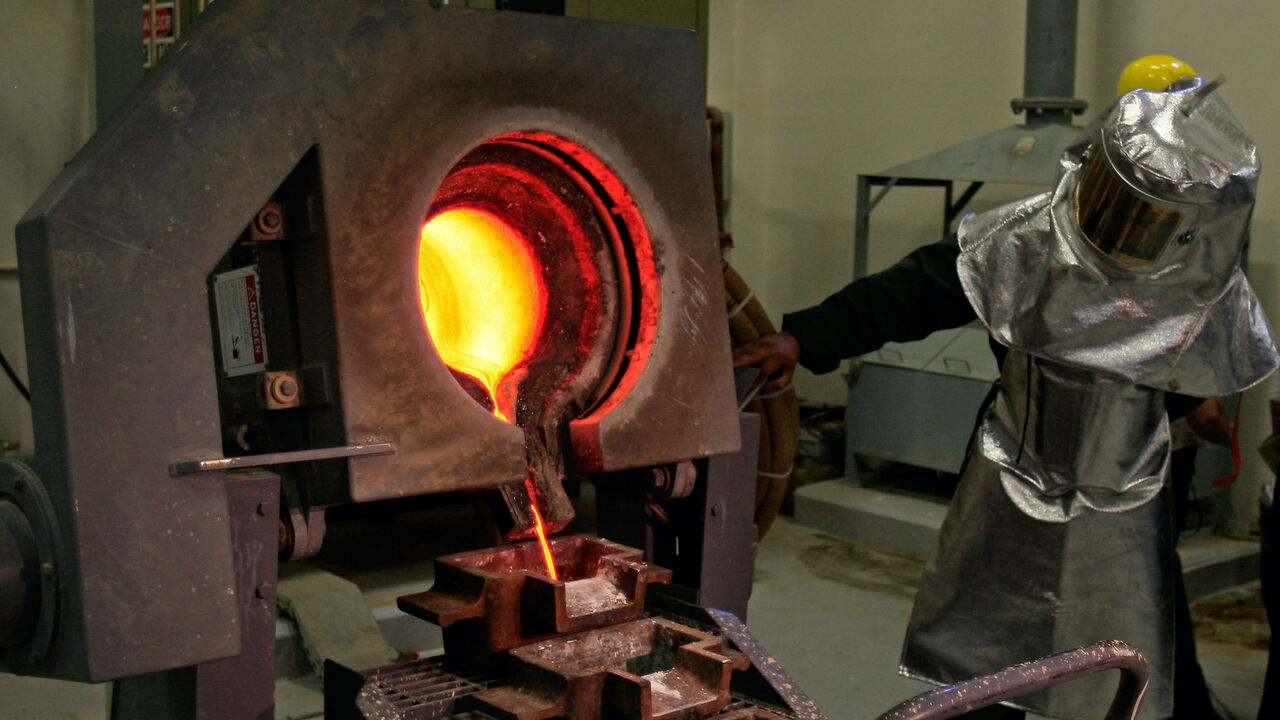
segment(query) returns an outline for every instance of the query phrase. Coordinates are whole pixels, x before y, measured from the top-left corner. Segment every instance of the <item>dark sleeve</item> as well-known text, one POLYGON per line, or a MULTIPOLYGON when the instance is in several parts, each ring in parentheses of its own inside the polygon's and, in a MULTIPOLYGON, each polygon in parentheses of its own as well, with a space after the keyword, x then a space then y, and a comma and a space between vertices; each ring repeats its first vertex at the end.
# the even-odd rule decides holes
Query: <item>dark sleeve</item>
POLYGON ((937 243, 919 248, 886 270, 857 280, 816 306, 783 316, 783 329, 795 336, 801 348, 800 364, 816 373, 834 370, 841 360, 875 350, 887 342, 906 342, 921 339, 938 330, 959 327, 975 319, 976 315, 963 292, 956 267, 959 250, 956 236, 952 235, 937 243))
POLYGON ((1165 393, 1165 400, 1166 411, 1171 422, 1180 419, 1205 402, 1205 398, 1195 397, 1173 393, 1165 393))

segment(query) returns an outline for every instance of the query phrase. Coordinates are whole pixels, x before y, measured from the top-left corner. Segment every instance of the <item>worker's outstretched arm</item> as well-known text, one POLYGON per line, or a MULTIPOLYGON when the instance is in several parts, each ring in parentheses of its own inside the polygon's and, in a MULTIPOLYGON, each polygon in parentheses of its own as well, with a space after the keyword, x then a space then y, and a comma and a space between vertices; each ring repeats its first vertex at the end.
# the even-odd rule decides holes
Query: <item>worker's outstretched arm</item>
POLYGON ((835 369, 842 359, 869 352, 890 341, 903 342, 921 339, 935 331, 964 325, 977 317, 963 292, 956 269, 959 247, 954 235, 937 243, 919 248, 888 269, 855 281, 815 306, 784 316, 783 331, 745 344, 735 351, 735 366, 760 365, 765 376, 770 378, 768 389, 777 389, 788 384, 797 363, 819 374, 835 369))

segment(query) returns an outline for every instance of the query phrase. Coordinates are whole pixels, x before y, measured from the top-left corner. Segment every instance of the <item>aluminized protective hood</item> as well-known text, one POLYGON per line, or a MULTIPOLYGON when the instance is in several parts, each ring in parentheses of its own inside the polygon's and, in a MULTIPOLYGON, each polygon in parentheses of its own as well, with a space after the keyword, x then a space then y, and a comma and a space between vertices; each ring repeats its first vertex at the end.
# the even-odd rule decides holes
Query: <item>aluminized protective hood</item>
POLYGON ((981 320, 1000 343, 1046 359, 1123 378, 1135 384, 1204 397, 1234 393, 1263 380, 1280 362, 1272 331, 1240 266, 1257 178, 1256 148, 1216 93, 1199 100, 1188 90, 1176 93, 1136 91, 1125 96, 1061 158, 1055 189, 963 220, 959 233, 962 250, 958 268, 965 291, 981 320), (1084 235, 1076 218, 1076 192, 1087 150, 1106 150, 1124 180, 1159 200, 1179 203, 1196 213, 1197 225, 1174 241, 1157 262, 1145 268, 1108 258, 1084 235))

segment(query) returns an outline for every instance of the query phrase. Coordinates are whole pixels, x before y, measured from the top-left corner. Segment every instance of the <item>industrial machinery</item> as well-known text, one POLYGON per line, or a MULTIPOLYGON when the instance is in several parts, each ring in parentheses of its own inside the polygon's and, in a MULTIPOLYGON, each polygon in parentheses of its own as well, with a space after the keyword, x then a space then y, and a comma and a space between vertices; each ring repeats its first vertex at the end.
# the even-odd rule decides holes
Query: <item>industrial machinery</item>
MULTIPOLYGON (((213 4, 37 202, 17 230, 36 443, 34 456, 0 463, 0 667, 9 672, 90 682, 116 681, 116 717, 270 718, 277 560, 313 556, 323 539, 326 507, 459 491, 494 493, 507 545, 439 558, 433 590, 400 599, 401 608, 445 627, 446 657, 381 668, 329 668, 325 697, 331 717, 703 717, 822 717, 741 624, 751 583, 751 491, 754 486, 756 418, 736 412, 696 40, 691 32, 386 0, 227 0, 213 4), (554 537, 574 515, 563 482, 586 476, 599 488, 601 536, 554 537), (661 530, 646 521, 647 497, 685 498, 661 530)), ((1133 651, 1111 648, 1104 655, 1136 667, 1133 651)), ((1004 697, 978 693, 967 706, 1004 697)))

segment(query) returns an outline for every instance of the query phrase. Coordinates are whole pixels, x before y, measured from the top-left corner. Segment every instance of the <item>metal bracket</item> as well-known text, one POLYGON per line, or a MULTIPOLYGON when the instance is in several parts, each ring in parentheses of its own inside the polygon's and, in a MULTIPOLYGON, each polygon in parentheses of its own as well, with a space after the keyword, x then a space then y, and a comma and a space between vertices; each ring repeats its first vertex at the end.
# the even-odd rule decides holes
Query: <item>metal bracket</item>
POLYGON ((1053 97, 1023 97, 1010 100, 1011 108, 1016 115, 1027 111, 1036 112, 1052 111, 1067 112, 1074 115, 1081 115, 1087 108, 1087 101, 1079 98, 1053 97))

